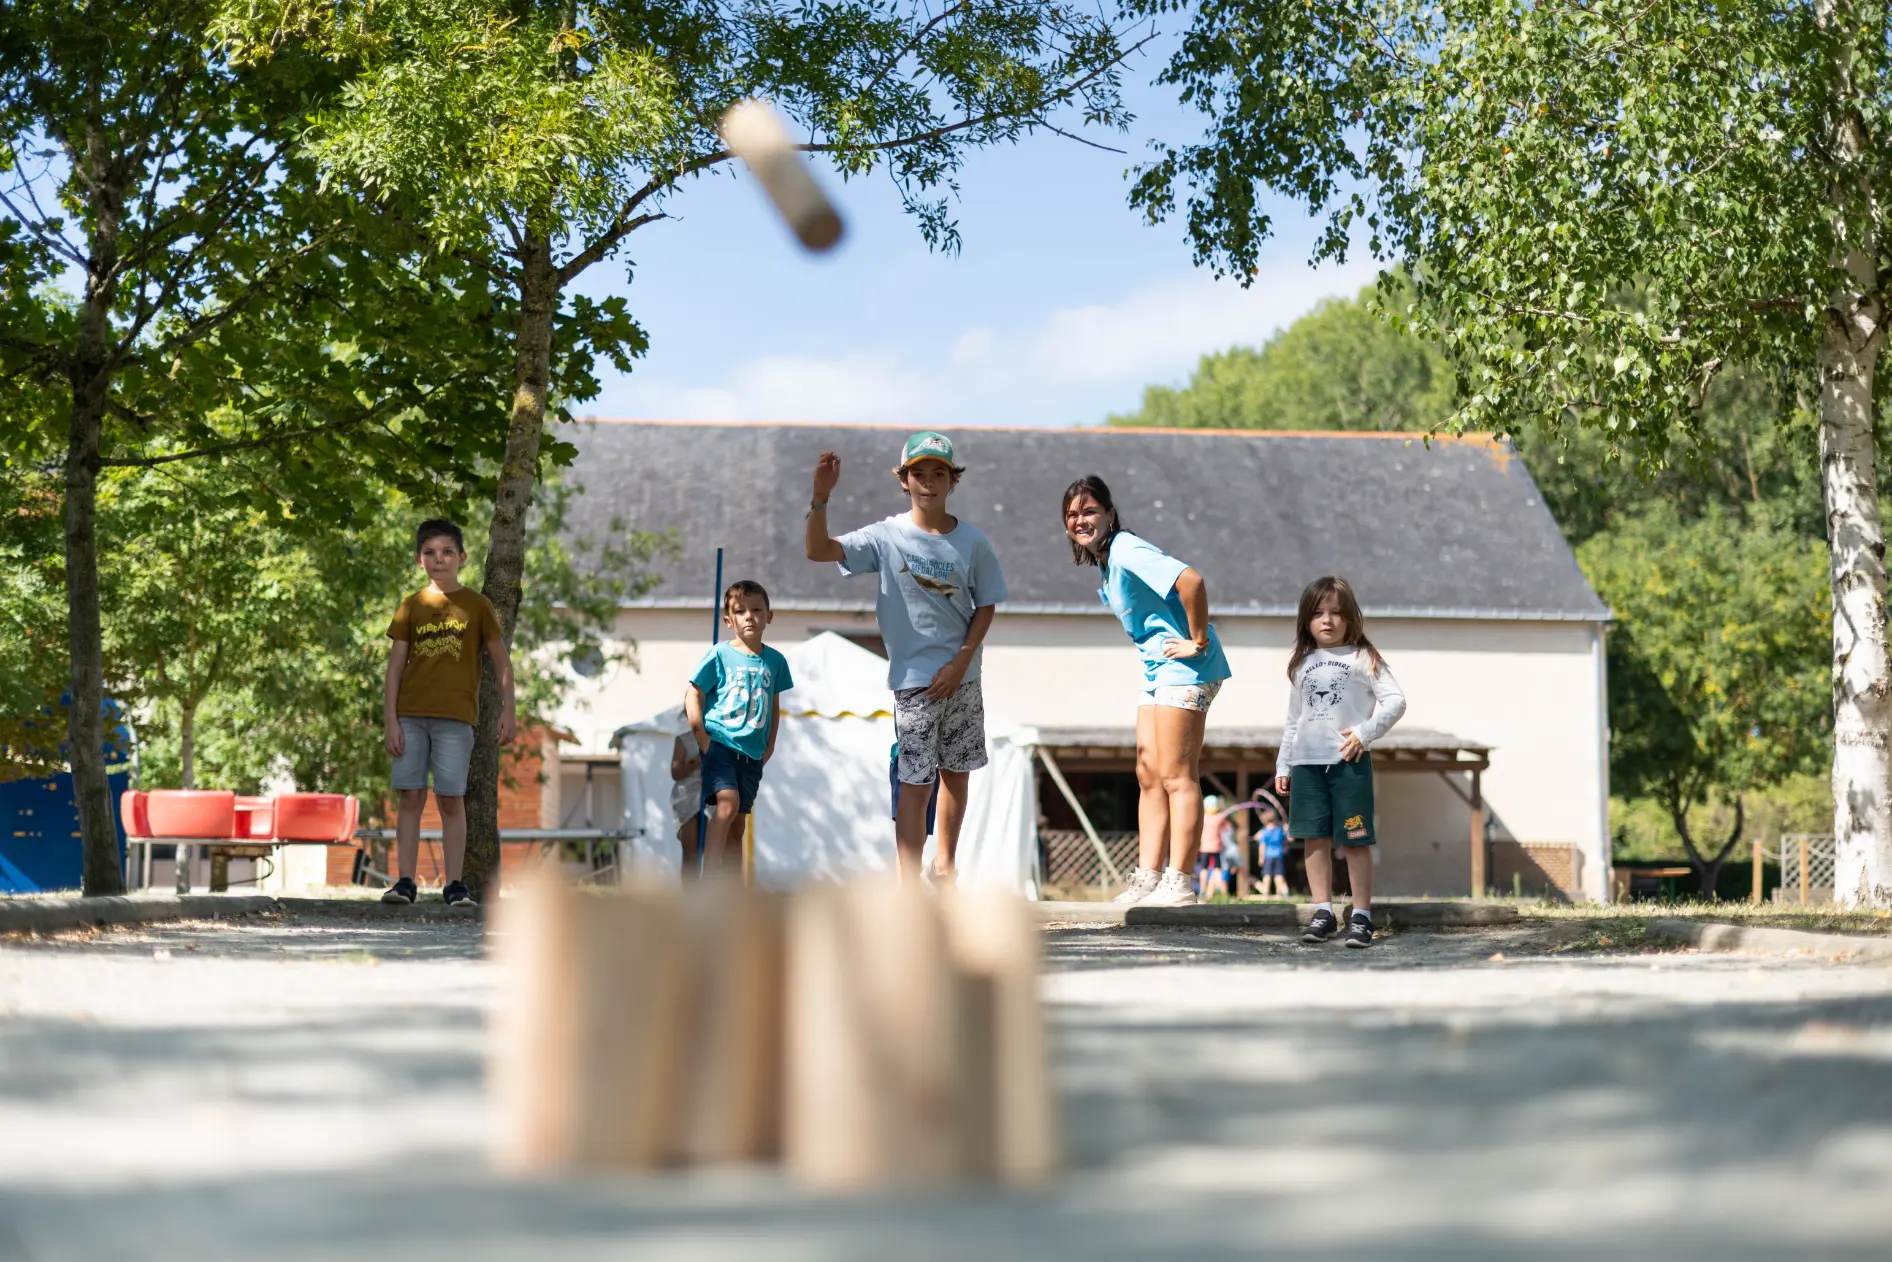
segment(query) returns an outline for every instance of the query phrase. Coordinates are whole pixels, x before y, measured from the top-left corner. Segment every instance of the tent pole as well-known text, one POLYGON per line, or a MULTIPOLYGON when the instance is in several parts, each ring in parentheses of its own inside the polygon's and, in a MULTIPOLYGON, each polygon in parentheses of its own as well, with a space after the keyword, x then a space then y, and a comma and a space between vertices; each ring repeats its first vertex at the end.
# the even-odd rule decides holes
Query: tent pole
POLYGON ((1048 749, 1038 745, 1035 750, 1061 795, 1072 809, 1096 853, 1107 878, 1113 885, 1120 886, 1124 884, 1121 873, 1112 860, 1097 830, 1066 780, 1060 768, 1048 749))

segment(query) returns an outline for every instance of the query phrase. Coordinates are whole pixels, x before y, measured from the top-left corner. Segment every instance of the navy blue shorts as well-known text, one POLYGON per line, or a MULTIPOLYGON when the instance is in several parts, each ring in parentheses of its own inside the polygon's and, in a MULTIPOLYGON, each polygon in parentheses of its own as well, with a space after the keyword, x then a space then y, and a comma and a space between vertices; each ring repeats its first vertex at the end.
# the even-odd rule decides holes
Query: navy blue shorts
POLYGON ((712 807, 718 793, 725 790, 737 791, 739 801, 739 813, 750 814, 763 774, 763 762, 713 740, 709 749, 703 754, 702 762, 703 802, 712 807))
POLYGON ((1263 856, 1261 874, 1263 878, 1274 877, 1280 877, 1285 878, 1286 872, 1285 853, 1271 856, 1263 856))

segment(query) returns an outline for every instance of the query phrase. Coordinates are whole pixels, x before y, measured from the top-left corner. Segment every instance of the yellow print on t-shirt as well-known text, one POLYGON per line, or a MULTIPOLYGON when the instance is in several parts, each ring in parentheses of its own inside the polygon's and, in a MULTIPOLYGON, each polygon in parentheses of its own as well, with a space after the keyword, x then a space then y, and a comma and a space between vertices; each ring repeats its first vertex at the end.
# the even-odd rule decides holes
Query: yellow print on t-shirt
POLYGON ((457 660, 461 651, 465 632, 470 624, 466 620, 451 620, 429 623, 414 629, 411 651, 416 657, 431 658, 452 654, 457 660))

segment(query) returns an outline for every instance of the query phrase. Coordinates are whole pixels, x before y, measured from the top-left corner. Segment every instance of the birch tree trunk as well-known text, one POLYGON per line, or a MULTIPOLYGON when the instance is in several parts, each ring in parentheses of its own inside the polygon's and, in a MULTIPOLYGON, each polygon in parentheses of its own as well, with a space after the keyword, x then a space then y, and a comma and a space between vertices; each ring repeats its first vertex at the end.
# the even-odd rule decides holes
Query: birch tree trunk
POLYGON ((96 521, 103 424, 111 390, 110 322, 118 265, 123 182, 106 153, 102 129, 95 117, 86 132, 84 152, 69 155, 85 170, 93 199, 94 221, 73 356, 69 363, 70 407, 65 475, 64 538, 70 654, 68 752, 81 837, 82 893, 87 896, 122 895, 124 887, 104 752, 102 638, 96 521))
MULTIPOLYGON (((547 407, 554 316, 560 283, 553 263, 549 235, 529 227, 519 252, 521 302, 515 349, 515 390, 506 446, 496 491, 482 590, 495 607, 510 652, 522 591, 527 516, 536 480, 537 464, 547 407)), ((467 854, 464 880, 482 900, 499 875, 498 798, 500 749, 496 732, 503 702, 490 661, 482 659, 478 720, 467 790, 467 854)))
POLYGON ((1834 173, 1828 196, 1838 233, 1842 279, 1826 311, 1820 351, 1820 436, 1822 479, 1828 531, 1833 609, 1834 759, 1836 899, 1843 906, 1892 906, 1892 678, 1888 674, 1884 546, 1874 445, 1873 379, 1883 334, 1884 303, 1879 282, 1876 198, 1863 164, 1870 147, 1855 70, 1862 62, 1858 43, 1869 29, 1851 4, 1838 0, 1817 0, 1816 22, 1835 37, 1831 45, 1833 94, 1827 124, 1834 173))

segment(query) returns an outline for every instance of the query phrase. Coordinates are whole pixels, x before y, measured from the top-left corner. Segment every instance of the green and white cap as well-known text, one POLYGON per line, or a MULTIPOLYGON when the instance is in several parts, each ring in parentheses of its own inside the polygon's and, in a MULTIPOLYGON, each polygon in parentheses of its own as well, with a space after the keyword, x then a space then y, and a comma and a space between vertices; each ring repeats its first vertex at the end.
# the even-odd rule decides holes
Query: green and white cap
POLYGON ((912 434, 905 444, 899 470, 904 470, 921 460, 938 459, 957 471, 958 467, 953 442, 943 434, 932 431, 923 431, 912 434))

